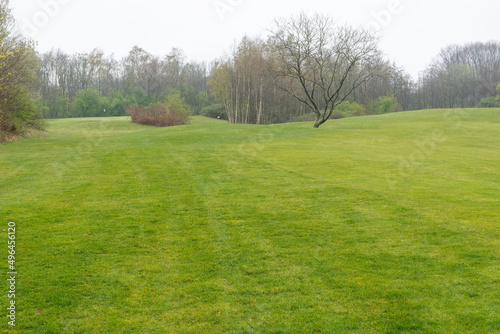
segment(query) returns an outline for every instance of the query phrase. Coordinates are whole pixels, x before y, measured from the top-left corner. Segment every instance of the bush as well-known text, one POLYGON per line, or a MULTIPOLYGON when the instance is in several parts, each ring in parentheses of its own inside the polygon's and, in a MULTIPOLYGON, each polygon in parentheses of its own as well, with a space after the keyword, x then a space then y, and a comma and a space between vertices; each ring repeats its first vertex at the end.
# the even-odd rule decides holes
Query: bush
POLYGON ((375 100, 374 100, 370 103, 369 110, 371 114, 381 114, 397 112, 402 111, 402 109, 401 105, 397 102, 396 97, 392 96, 382 96, 375 100))
POLYGON ((157 104, 149 107, 137 106, 130 106, 126 108, 131 117, 133 122, 138 124, 155 126, 160 127, 164 127, 188 124, 189 118, 189 113, 184 110, 177 110, 165 104, 157 104))
POLYGON ((345 116, 342 112, 336 111, 334 111, 330 117, 330 119, 334 120, 337 119, 341 119, 346 118, 346 114, 345 116))
POLYGON ((176 112, 188 115, 192 114, 192 110, 190 106, 181 95, 180 90, 172 89, 165 93, 160 99, 160 103, 164 104, 167 108, 176 112))
POLYGON ((45 122, 43 120, 43 116, 40 112, 38 100, 24 93, 20 93, 13 98, 9 105, 12 108, 7 111, 0 109, 0 142, 15 140, 17 136, 23 136, 33 132, 32 130, 44 130, 46 126, 45 122))
POLYGON ((298 116, 296 116, 292 118, 291 122, 311 122, 316 121, 317 117, 317 115, 313 112, 305 114, 298 116))
POLYGON ((365 107, 362 105, 355 102, 344 101, 339 105, 335 108, 335 110, 334 114, 338 115, 337 119, 338 118, 349 117, 357 116, 361 116, 365 115, 365 107))
POLYGON ((500 108, 500 99, 497 97, 490 97, 483 99, 480 101, 478 106, 482 108, 500 108))
POLYGON ((205 116, 206 117, 219 119, 228 120, 227 114, 223 105, 218 104, 214 104, 203 108, 201 111, 201 115, 205 116))

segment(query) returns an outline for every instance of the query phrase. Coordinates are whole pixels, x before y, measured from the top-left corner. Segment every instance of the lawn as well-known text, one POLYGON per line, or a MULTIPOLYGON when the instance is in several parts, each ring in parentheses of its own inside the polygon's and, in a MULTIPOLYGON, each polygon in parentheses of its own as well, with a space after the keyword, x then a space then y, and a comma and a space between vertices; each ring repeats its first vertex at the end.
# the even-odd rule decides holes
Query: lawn
POLYGON ((8 222, 16 223, 16 327, 8 325, 8 282, 3 283, 3 322, 0 327, 4 333, 219 333, 238 334, 265 333, 500 333, 500 109, 428 110, 330 121, 317 130, 309 122, 262 126, 229 124, 196 116, 192 125, 167 128, 156 128, 132 124, 128 118, 50 120, 47 134, 0 146, 0 220, 3 246, 2 277, 8 278, 8 222))

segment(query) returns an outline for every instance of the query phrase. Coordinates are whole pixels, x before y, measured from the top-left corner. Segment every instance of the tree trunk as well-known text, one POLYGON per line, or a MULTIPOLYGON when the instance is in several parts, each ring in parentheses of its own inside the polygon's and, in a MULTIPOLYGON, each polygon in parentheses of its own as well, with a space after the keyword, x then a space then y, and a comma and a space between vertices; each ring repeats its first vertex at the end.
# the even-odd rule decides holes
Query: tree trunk
POLYGON ((259 104, 257 116, 256 124, 260 124, 261 123, 261 119, 263 104, 263 86, 261 85, 259 89, 259 104))
POLYGON ((324 119, 323 118, 321 114, 318 114, 316 120, 314 124, 314 128, 318 128, 327 121, 324 119))

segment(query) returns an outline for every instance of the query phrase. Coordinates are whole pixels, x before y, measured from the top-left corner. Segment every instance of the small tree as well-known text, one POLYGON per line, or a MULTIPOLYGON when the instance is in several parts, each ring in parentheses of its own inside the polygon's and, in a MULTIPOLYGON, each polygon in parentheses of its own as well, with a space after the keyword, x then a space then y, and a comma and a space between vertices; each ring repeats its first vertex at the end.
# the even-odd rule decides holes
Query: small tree
POLYGON ((167 108, 183 114, 188 115, 192 114, 192 110, 191 107, 185 100, 182 96, 180 90, 173 89, 168 91, 165 95, 160 98, 161 103, 166 104, 167 108))
POLYGON ((371 34, 364 30, 346 26, 342 27, 334 25, 333 21, 328 17, 317 14, 311 17, 303 13, 299 17, 276 21, 272 36, 276 56, 279 65, 277 86, 308 106, 316 115, 315 128, 319 127, 328 120, 337 106, 347 99, 356 88, 365 83, 375 74, 374 70, 380 63, 380 53, 377 47, 377 40, 371 34))
POLYGON ((211 76, 207 83, 210 93, 217 103, 221 104, 224 106, 229 123, 233 124, 238 123, 238 106, 233 97, 236 94, 231 82, 232 76, 232 71, 229 62, 217 62, 213 65, 211 76))
POLYGON ((8 0, 0 0, 0 142, 14 135, 22 135, 29 130, 34 128, 39 129, 43 128, 42 118, 37 101, 38 97, 38 79, 37 74, 39 66, 39 61, 34 50, 34 43, 18 35, 13 32, 14 21, 11 15, 8 0))

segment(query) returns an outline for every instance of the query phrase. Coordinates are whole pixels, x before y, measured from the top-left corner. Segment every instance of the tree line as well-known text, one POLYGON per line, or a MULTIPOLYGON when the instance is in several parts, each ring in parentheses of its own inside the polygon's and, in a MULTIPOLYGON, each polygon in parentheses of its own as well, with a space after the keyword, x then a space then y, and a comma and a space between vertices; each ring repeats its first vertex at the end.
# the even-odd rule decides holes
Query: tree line
POLYGON ((361 28, 337 25, 329 16, 301 14, 292 18, 277 20, 265 39, 245 37, 231 47, 231 51, 211 62, 186 61, 186 57, 181 50, 175 48, 163 56, 154 55, 137 46, 133 47, 125 58, 118 59, 97 49, 81 54, 68 54, 59 49, 36 54, 33 42, 13 33, 13 20, 6 0, 0 0, 0 85, 1 90, 0 111, 0 132, 5 133, 22 133, 27 129, 41 127, 40 118, 88 117, 119 116, 128 115, 127 106, 147 107, 167 103, 179 105, 191 113, 226 119, 231 123, 265 124, 304 120, 314 121, 316 128, 329 119, 429 108, 500 107, 500 42, 495 41, 446 46, 416 81, 404 69, 386 60, 379 49, 377 38, 361 28))
POLYGON ((479 42, 462 45, 451 45, 443 49, 435 60, 421 75, 415 94, 416 106, 420 108, 464 108, 480 106, 485 107, 500 107, 500 99, 494 96, 500 94, 500 41, 491 41, 485 43, 479 42))
MULTIPOLYGON (((179 94, 195 114, 216 110, 216 115, 229 119, 233 123, 251 123, 258 124, 287 122, 312 112, 311 107, 294 98, 287 90, 297 90, 296 83, 287 79, 281 71, 279 60, 271 50, 270 42, 257 38, 243 37, 230 53, 210 63, 201 62, 187 62, 181 50, 174 49, 164 57, 155 56, 138 47, 134 47, 126 57, 119 61, 97 49, 89 53, 70 55, 58 49, 38 55, 40 66, 39 74, 43 113, 48 118, 102 116, 126 116, 126 107, 134 104, 146 106, 164 101, 168 95, 179 94)), ((344 111, 350 110, 358 115, 431 108, 459 108, 483 106, 495 106, 498 86, 500 82, 500 41, 449 46, 442 51, 439 56, 421 75, 417 82, 402 68, 381 58, 374 54, 369 80, 363 80, 353 90, 346 100, 351 107, 339 108, 344 111)))
MULTIPOLYGON (((313 113, 327 110, 321 117, 320 124, 330 117, 371 114, 412 109, 414 85, 410 76, 401 68, 382 59, 374 38, 364 31, 348 27, 338 27, 327 17, 318 16, 310 18, 302 14, 297 24, 307 25, 312 29, 323 29, 320 41, 316 41, 314 36, 306 36, 304 42, 308 42, 310 60, 304 58, 300 73, 290 73, 294 64, 285 61, 290 60, 280 42, 284 42, 287 21, 283 20, 281 30, 266 40, 244 37, 233 47, 231 52, 210 63, 187 62, 181 50, 175 49, 163 57, 153 55, 136 46, 129 53, 127 57, 117 60, 97 49, 85 54, 69 55, 60 50, 54 50, 39 55, 41 63, 40 75, 42 86, 41 91, 45 114, 47 118, 127 115, 126 107, 133 104, 144 106, 164 102, 168 95, 177 94, 189 105, 195 114, 204 114, 226 119, 231 123, 270 124, 318 117, 313 113), (321 78, 330 81, 329 88, 321 84, 321 78), (302 76, 303 84, 293 79, 295 75, 302 76), (325 94, 335 94, 334 99, 320 97, 325 94)), ((295 30, 297 39, 303 37, 299 35, 304 27, 295 30)))
POLYGON ((203 63, 187 63, 181 50, 175 49, 163 57, 156 56, 136 46, 129 52, 128 56, 118 61, 112 56, 106 56, 101 50, 96 49, 89 53, 69 55, 60 50, 54 50, 39 55, 40 61, 41 96, 44 104, 44 113, 48 118, 77 117, 120 116, 126 115, 126 107, 132 105, 147 106, 153 104, 164 102, 172 96, 179 95, 196 113, 211 103, 206 86, 207 78, 207 66, 203 63))
POLYGON ((455 108, 499 105, 496 89, 500 82, 500 41, 447 46, 416 81, 402 68, 384 59, 377 45, 377 40, 364 30, 346 26, 338 26, 326 16, 302 14, 294 18, 278 21, 267 39, 244 37, 225 55, 211 62, 187 62, 182 50, 174 49, 165 56, 156 56, 136 46, 120 61, 97 49, 85 54, 69 55, 58 49, 39 55, 40 63, 41 93, 45 117, 49 118, 99 116, 119 116, 127 114, 126 107, 130 105, 145 106, 165 102, 168 96, 177 95, 190 107, 193 113, 228 119, 232 123, 268 124, 301 120, 315 120, 318 125, 331 118, 430 108, 455 108))

